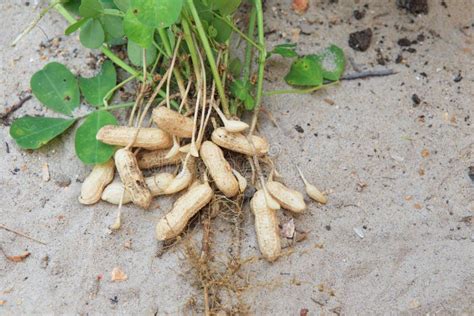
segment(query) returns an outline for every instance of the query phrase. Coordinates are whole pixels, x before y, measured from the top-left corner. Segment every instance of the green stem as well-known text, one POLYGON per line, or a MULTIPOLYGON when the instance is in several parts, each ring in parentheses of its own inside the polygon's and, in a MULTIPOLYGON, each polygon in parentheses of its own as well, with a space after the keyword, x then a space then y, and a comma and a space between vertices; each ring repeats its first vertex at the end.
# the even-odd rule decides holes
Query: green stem
POLYGON ((100 108, 100 110, 112 111, 115 110, 119 109, 132 107, 134 104, 134 102, 127 102, 129 103, 125 103, 114 105, 110 105, 106 108, 100 108))
POLYGON ((257 80, 256 91, 256 96, 255 100, 256 104, 249 132, 250 135, 254 132, 257 122, 262 100, 263 88, 264 69, 266 58, 266 53, 264 33, 263 19, 263 15, 262 0, 255 0, 255 7, 257 14, 257 23, 258 43, 262 46, 263 50, 259 51, 259 59, 257 80))
POLYGON ((158 31, 160 37, 165 49, 166 53, 166 57, 170 58, 171 57, 173 53, 171 47, 168 37, 164 28, 159 28, 158 31))
MULTIPOLYGON (((233 23, 229 21, 225 18, 218 14, 212 11, 211 11, 214 15, 223 21, 230 27, 231 27, 233 31, 240 35, 243 39, 247 41, 247 43, 252 45, 257 49, 260 51, 264 48, 263 47, 252 40, 250 36, 248 36, 238 29, 233 23)), ((253 18, 253 23, 255 26, 255 15, 253 18)), ((249 20, 249 29, 251 24, 251 20, 249 20)), ((252 18, 252 13, 251 11, 251 15, 250 18, 252 18)))
POLYGON ((103 100, 104 107, 107 109, 109 105, 108 102, 108 100, 116 90, 123 86, 127 83, 137 77, 135 76, 131 76, 129 77, 118 84, 110 90, 107 93, 104 97, 103 100))
MULTIPOLYGON (((251 71, 252 49, 252 47, 248 41, 245 52, 245 57, 242 76, 244 80, 249 80, 251 71)), ((248 37, 252 39, 253 39, 255 31, 256 17, 256 8, 252 7, 250 14, 249 20, 248 31, 248 37)))
POLYGON ((196 81, 200 78, 200 73, 201 69, 199 66, 200 62, 197 53, 191 34, 191 29, 187 20, 184 16, 182 22, 183 29, 184 35, 184 39, 188 47, 194 71, 197 75, 196 81))
MULTIPOLYGON (((164 45, 165 50, 167 56, 165 57, 171 58, 173 54, 173 50, 170 43, 168 36, 165 29, 161 27, 158 31, 160 37, 164 45)), ((184 95, 185 91, 184 82, 182 75, 178 68, 173 68, 173 73, 175 77, 181 94, 184 95)))
POLYGON ((49 6, 41 11, 40 13, 30 24, 23 32, 19 34, 11 44, 11 46, 15 46, 22 38, 32 30, 49 11, 57 5, 61 3, 61 0, 56 0, 52 2, 51 2, 49 6))
POLYGON ((187 4, 195 22, 197 31, 206 54, 208 61, 219 95, 224 113, 228 117, 230 116, 228 100, 223 87, 218 71, 213 53, 208 40, 207 35, 204 29, 197 11, 194 5, 193 0, 187 0, 187 4))
POLYGON ((125 15, 122 11, 115 9, 104 9, 103 11, 105 15, 116 16, 120 17, 124 17, 125 15))
POLYGON ((303 94, 312 93, 312 92, 338 84, 341 81, 335 81, 330 83, 315 87, 304 89, 290 89, 276 90, 268 91, 264 92, 264 95, 267 96, 277 95, 286 94, 303 94))

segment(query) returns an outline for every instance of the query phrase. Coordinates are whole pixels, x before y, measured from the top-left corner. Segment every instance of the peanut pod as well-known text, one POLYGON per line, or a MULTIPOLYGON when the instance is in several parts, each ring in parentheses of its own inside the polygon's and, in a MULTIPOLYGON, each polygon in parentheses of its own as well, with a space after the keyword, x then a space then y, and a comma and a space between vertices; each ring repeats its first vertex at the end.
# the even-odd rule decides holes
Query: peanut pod
POLYGON ((277 259, 281 252, 280 235, 278 221, 275 212, 267 207, 265 198, 265 194, 263 190, 259 190, 254 195, 250 203, 251 209, 255 217, 255 226, 257 238, 260 250, 262 254, 267 260, 271 262, 277 259))
POLYGON ((119 149, 115 154, 115 163, 119 174, 125 189, 128 192, 133 203, 143 208, 147 209, 150 205, 152 198, 151 193, 146 184, 142 173, 138 166, 135 155, 129 149, 119 149))
MULTIPOLYGON (((122 204, 126 204, 132 202, 131 197, 127 190, 124 194, 124 187, 121 182, 117 181, 110 184, 105 188, 102 194, 101 199, 110 203, 118 205, 123 194, 122 204)), ((164 191, 173 179, 175 177, 169 173, 160 173, 153 176, 145 178, 145 182, 151 193, 153 197, 155 197, 164 194, 164 191)))
POLYGON ((177 164, 183 159, 185 155, 179 152, 171 157, 166 157, 169 151, 167 148, 163 150, 158 150, 140 153, 137 158, 138 165, 140 169, 147 169, 164 166, 168 165, 177 164))
MULTIPOLYGON (((229 150, 247 155, 253 155, 254 152, 253 147, 249 142, 246 136, 241 133, 233 133, 229 132, 224 128, 216 128, 213 132, 211 136, 212 141, 219 146, 229 150)), ((263 138, 252 134, 252 141, 255 148, 255 155, 260 156, 265 155, 269 150, 269 145, 267 141, 263 138)))
POLYGON ((295 190, 289 188, 279 182, 273 181, 269 181, 266 185, 267 189, 274 199, 280 204, 282 208, 296 213, 300 213, 306 210, 306 204, 303 195, 299 192, 295 190))
POLYGON ((81 194, 78 201, 82 204, 88 205, 93 204, 100 200, 101 194, 104 189, 113 179, 114 175, 115 167, 113 159, 111 159, 103 164, 99 164, 95 165, 92 171, 84 181, 81 187, 81 194))
POLYGON ((173 145, 172 136, 158 128, 140 128, 137 135, 137 128, 122 126, 106 125, 100 129, 96 136, 97 140, 110 145, 127 146, 133 141, 136 134, 136 138, 133 143, 132 147, 138 147, 150 150, 163 149, 169 148, 173 145))
POLYGON ((239 192, 239 184, 232 172, 232 168, 228 162, 224 157, 222 149, 210 141, 205 141, 201 146, 200 152, 200 156, 207 168, 218 189, 227 197, 230 198, 238 194, 239 192))
POLYGON ((162 218, 158 223, 156 227, 156 238, 161 241, 177 237, 184 229, 191 218, 200 210, 209 203, 213 196, 213 189, 206 183, 195 186, 191 188, 179 198, 175 202, 171 211, 162 218))
POLYGON ((181 138, 191 138, 193 133, 194 125, 192 119, 166 107, 162 106, 154 109, 152 114, 152 118, 159 128, 173 135, 177 136, 181 138))

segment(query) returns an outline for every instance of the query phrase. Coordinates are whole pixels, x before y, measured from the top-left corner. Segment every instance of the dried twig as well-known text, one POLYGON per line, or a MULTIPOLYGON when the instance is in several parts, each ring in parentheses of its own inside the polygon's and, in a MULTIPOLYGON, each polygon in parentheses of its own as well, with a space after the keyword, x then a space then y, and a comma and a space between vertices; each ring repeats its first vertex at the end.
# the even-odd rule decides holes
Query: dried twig
POLYGON ((0 224, 0 228, 1 228, 8 231, 18 235, 26 238, 44 245, 46 245, 46 243, 37 239, 36 239, 18 231, 12 229, 2 224, 0 224))
POLYGON ((21 107, 23 106, 23 104, 32 98, 32 95, 29 95, 25 97, 20 99, 20 100, 9 108, 7 108, 5 112, 1 114, 0 115, 0 119, 3 120, 7 120, 10 115, 21 107))
POLYGON ((352 80, 373 77, 374 77, 386 76, 395 74, 399 73, 392 69, 381 69, 379 70, 372 70, 357 72, 345 75, 340 78, 340 80, 352 80))

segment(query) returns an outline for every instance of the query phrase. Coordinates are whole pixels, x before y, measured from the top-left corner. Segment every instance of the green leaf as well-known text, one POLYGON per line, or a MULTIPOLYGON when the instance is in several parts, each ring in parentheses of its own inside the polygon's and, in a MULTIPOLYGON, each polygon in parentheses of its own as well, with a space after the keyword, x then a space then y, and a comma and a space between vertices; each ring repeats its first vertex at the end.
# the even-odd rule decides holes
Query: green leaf
POLYGON ((131 0, 130 10, 141 23, 150 27, 162 28, 169 27, 177 21, 181 12, 184 0, 131 0))
MULTIPOLYGON (((215 40, 220 43, 225 43, 230 37, 232 33, 232 28, 220 18, 215 18, 212 22, 211 26, 215 28, 217 31, 217 35, 215 36, 215 40)), ((228 22, 232 23, 232 20, 228 22)))
POLYGON ((323 82, 322 70, 317 60, 314 55, 309 55, 299 58, 294 61, 288 74, 284 78, 287 83, 291 85, 300 86, 320 86, 323 82))
POLYGON ((121 10, 121 11, 126 12, 130 6, 130 0, 114 0, 115 5, 121 10))
POLYGON ((123 37, 124 37, 123 22, 123 18, 117 16, 105 15, 100 18, 100 21, 105 32, 105 37, 107 41, 109 41, 115 39, 119 39, 123 37))
POLYGON ((283 57, 290 58, 297 57, 298 55, 296 52, 296 44, 292 43, 287 43, 283 44, 277 45, 273 48, 274 49, 267 54, 267 58, 274 54, 277 54, 283 57))
POLYGON ((116 6, 114 1, 112 0, 99 0, 101 4, 104 9, 118 9, 118 7, 116 6))
POLYGON ((81 29, 80 34, 80 41, 84 47, 93 49, 98 48, 103 44, 105 39, 105 35, 103 27, 98 19, 92 19, 87 21, 81 29))
POLYGON ((255 108, 256 103, 254 98, 249 94, 246 98, 245 97, 244 103, 246 110, 251 111, 255 108))
POLYGON ((116 83, 116 77, 117 77, 115 68, 110 60, 106 60, 102 66, 101 72, 97 76, 90 78, 79 78, 79 83, 80 89, 86 100, 92 105, 96 106, 100 106, 103 104, 103 100, 106 95, 111 89, 115 87, 116 83))
POLYGON ((76 77, 62 64, 55 62, 51 62, 42 69, 34 74, 31 79, 30 84, 32 92, 39 101, 47 107, 57 112, 68 115, 71 115, 73 109, 74 109, 80 104, 80 96, 78 83, 76 77))
POLYGON ((87 164, 93 164, 104 163, 114 155, 115 147, 101 142, 96 139, 96 135, 100 128, 106 125, 117 125, 117 120, 113 115, 105 111, 95 111, 87 117, 81 126, 77 129, 75 137, 75 149, 77 155, 81 161, 87 164))
POLYGON ((10 129, 10 135, 22 149, 36 149, 46 144, 69 128, 75 121, 75 119, 68 119, 56 118, 40 117, 24 116, 14 121, 10 129))
POLYGON ((79 13, 81 17, 96 17, 103 13, 103 8, 99 0, 82 0, 79 9, 79 13))
POLYGON ((79 10, 79 8, 81 4, 81 0, 66 0, 64 4, 63 2, 63 7, 72 14, 76 16, 78 16, 80 15, 79 10))
MULTIPOLYGON (((143 64, 143 48, 137 44, 130 40, 129 39, 127 46, 127 50, 128 56, 132 64, 136 66, 142 66, 143 64)), ((156 47, 153 45, 146 49, 146 62, 147 66, 152 65, 156 59, 157 55, 157 51, 156 47)))
POLYGON ((75 32, 76 31, 86 23, 90 18, 81 18, 81 19, 74 23, 68 26, 65 31, 65 35, 69 35, 75 32))
POLYGON ((243 66, 241 61, 239 58, 235 57, 236 58, 231 59, 228 68, 233 77, 239 77, 243 66))
POLYGON ((251 85, 249 81, 244 81, 243 79, 239 79, 232 82, 230 86, 230 90, 233 96, 239 99, 239 100, 243 101, 249 97, 250 93, 250 89, 251 85))
POLYGON ((322 70, 322 74, 323 78, 328 80, 335 81, 339 80, 340 77, 344 71, 345 67, 345 58, 344 53, 342 49, 335 45, 332 45, 327 48, 317 55, 315 57, 319 64, 322 70))
POLYGON ((154 31, 154 28, 145 25, 140 22, 133 13, 131 8, 126 13, 123 24, 124 31, 129 40, 131 40, 144 48, 150 47, 152 43, 154 31))
POLYGON ((222 15, 225 16, 232 14, 236 9, 240 6, 241 0, 210 0, 209 3, 211 8, 218 10, 219 10, 222 15))

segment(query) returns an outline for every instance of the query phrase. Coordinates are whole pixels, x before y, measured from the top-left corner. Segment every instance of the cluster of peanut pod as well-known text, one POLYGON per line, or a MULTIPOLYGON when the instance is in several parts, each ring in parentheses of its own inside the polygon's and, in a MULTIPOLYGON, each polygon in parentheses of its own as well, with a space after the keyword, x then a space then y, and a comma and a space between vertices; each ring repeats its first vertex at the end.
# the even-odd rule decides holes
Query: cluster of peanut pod
MULTIPOLYGON (((190 219, 212 200, 214 193, 205 174, 201 182, 196 175, 196 159, 201 158, 216 188, 229 199, 243 193, 247 186, 247 180, 238 171, 234 170, 224 156, 223 149, 249 156, 263 157, 269 152, 269 143, 263 138, 252 134, 250 139, 242 133, 249 126, 245 123, 237 120, 224 120, 224 127, 218 127, 213 130, 211 140, 192 142, 183 146, 176 146, 176 139, 196 139, 193 119, 163 106, 153 109, 152 118, 157 127, 149 128, 140 128, 121 126, 104 126, 96 136, 101 142, 122 147, 115 152, 114 159, 100 165, 96 165, 83 183, 79 200, 83 204, 94 204, 101 199, 113 204, 120 205, 131 202, 144 209, 149 208, 153 198, 162 195, 169 195, 185 191, 174 203, 172 209, 157 222, 156 229, 156 238, 161 241, 172 239, 180 235, 186 227, 190 219), (144 177, 142 170, 177 164, 181 164, 180 171, 176 174, 161 172, 149 177, 144 177), (115 169, 119 172, 120 181, 113 181, 115 169), (136 155, 131 149, 141 149, 136 155)), ((302 194, 285 186, 281 183, 270 179, 253 196, 250 205, 255 218, 255 227, 260 251, 267 260, 273 261, 279 257, 281 252, 279 223, 275 213, 280 207, 295 213, 302 213, 307 207, 302 194)), ((300 171, 308 196, 320 203, 326 203, 326 197, 305 179, 300 171)))

